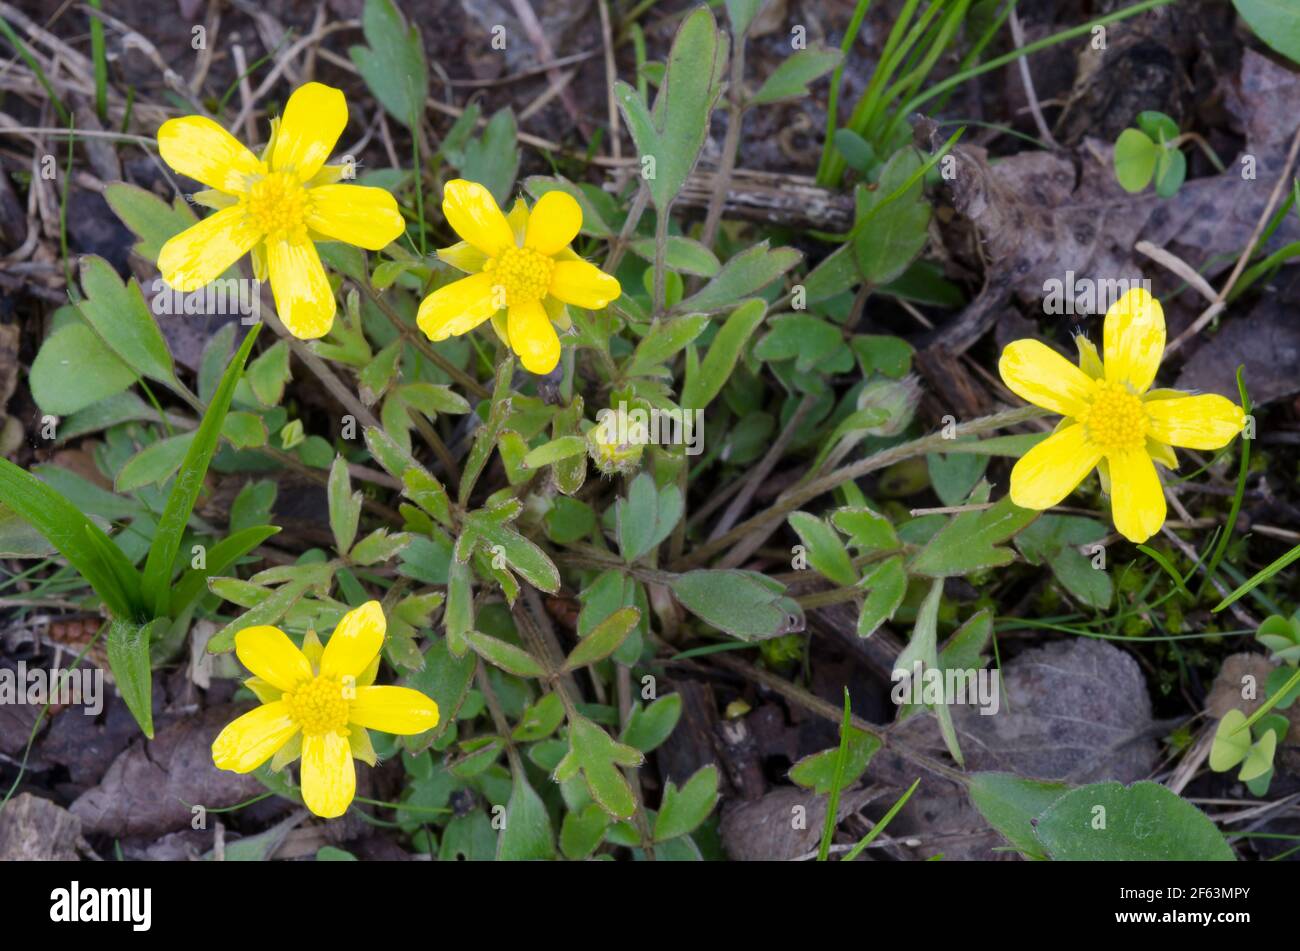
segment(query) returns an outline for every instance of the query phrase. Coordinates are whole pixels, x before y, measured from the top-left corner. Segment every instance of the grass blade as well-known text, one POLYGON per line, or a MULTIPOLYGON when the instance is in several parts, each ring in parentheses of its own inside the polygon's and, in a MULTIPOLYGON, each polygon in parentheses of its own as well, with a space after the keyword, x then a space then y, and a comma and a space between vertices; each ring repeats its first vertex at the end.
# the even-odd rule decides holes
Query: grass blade
POLYGON ((854 861, 878 836, 882 834, 892 820, 907 802, 918 787, 921 781, 919 777, 893 805, 881 819, 844 857, 841 861, 854 861))
POLYGON ((195 437, 177 474, 150 548, 143 575, 143 591, 150 600, 153 616, 165 616, 170 606, 171 596, 171 576, 182 537, 202 485, 209 464, 219 442, 222 426, 237 384, 261 325, 257 324, 250 330, 234 360, 228 366, 196 432, 195 437))

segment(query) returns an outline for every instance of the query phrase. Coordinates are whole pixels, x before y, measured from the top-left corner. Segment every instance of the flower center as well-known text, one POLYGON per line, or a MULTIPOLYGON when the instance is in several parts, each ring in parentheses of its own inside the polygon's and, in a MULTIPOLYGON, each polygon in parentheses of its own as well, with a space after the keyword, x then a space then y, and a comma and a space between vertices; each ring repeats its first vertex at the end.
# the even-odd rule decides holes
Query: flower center
POLYGON ((306 219, 311 209, 311 200, 305 187, 292 175, 286 172, 273 172, 256 181, 243 197, 245 213, 252 224, 264 235, 274 240, 302 241, 306 236, 306 219))
POLYGON ((319 735, 334 732, 346 732, 349 716, 349 705, 342 683, 335 677, 318 676, 283 696, 288 704, 291 716, 300 726, 305 735, 319 735))
POLYGON ((1098 383, 1094 398, 1088 410, 1079 420, 1086 426, 1090 439, 1106 452, 1143 448, 1148 430, 1148 418, 1141 400, 1120 383, 1103 381, 1098 383))
POLYGON ((505 295, 503 306, 531 302, 543 298, 549 289, 553 266, 552 259, 534 250, 527 248, 510 248, 485 264, 484 271, 494 277, 494 287, 503 290, 505 295))

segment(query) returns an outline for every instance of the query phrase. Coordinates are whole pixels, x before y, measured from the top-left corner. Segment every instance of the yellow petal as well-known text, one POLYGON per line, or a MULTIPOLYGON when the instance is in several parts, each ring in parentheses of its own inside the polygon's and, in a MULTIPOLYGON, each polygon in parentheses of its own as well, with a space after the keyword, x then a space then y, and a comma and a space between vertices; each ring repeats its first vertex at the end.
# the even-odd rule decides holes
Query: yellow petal
POLYGON ((309 629, 303 638, 302 650, 312 666, 314 672, 319 672, 320 662, 324 648, 315 629, 309 629))
POLYGON ((530 214, 527 203, 521 198, 516 200, 510 211, 506 216, 514 237, 514 243, 518 246, 523 246, 526 238, 530 214))
POLYGON ((549 191, 541 197, 532 210, 527 227, 526 246, 548 256, 553 256, 568 246, 578 234, 582 223, 582 211, 577 201, 564 191, 549 191))
POLYGON ((1175 446, 1201 450, 1212 450, 1224 447, 1244 426, 1244 415, 1241 407, 1224 397, 1216 394, 1197 395, 1147 401, 1144 405, 1149 417, 1152 435, 1157 439, 1175 446))
POLYGON ((248 177, 265 173, 265 167, 256 156, 213 120, 197 115, 167 120, 159 129, 157 136, 161 157, 171 168, 210 187, 226 193, 239 193, 246 190, 248 177))
POLYGON ((194 203, 214 210, 221 210, 237 204, 239 200, 238 196, 213 189, 205 189, 196 192, 191 196, 194 203))
POLYGON ((999 361, 999 373, 1010 390, 1031 404, 1071 417, 1077 417, 1088 407, 1094 385, 1086 373, 1040 341, 1026 338, 1014 341, 1005 347, 999 361))
POLYGON ((459 236, 489 257, 494 257, 502 251, 515 245, 512 229, 489 191, 479 183, 457 179, 445 184, 442 206, 447 221, 459 236))
POLYGON ((558 364, 561 349, 558 336, 539 300, 510 306, 508 313, 508 334, 511 346, 529 372, 540 375, 550 373, 558 364))
POLYGON ((392 734, 407 735, 420 733, 435 727, 439 720, 439 711, 436 702, 417 690, 399 686, 369 686, 357 688, 355 700, 350 704, 349 723, 392 734))
POLYGON ((299 731, 276 752, 271 761, 270 768, 273 772, 278 772, 295 761, 301 756, 303 735, 299 731))
POLYGON ((1112 514, 1116 529, 1126 538, 1136 543, 1144 542, 1159 530, 1166 517, 1166 502, 1155 466, 1145 448, 1107 455, 1111 476, 1112 514))
POLYGON ((386 628, 386 621, 379 601, 372 600, 344 615, 325 647, 321 660, 321 675, 359 677, 379 652, 383 644, 386 628))
POLYGON ((291 690, 298 684, 312 677, 312 670, 307 658, 284 632, 272 626, 263 625, 246 628, 238 632, 235 637, 236 654, 243 665, 264 681, 283 691, 291 690))
POLYGON ((372 685, 377 677, 381 659, 381 655, 378 652, 364 670, 356 677, 355 686, 368 686, 372 685))
POLYGON ((421 302, 417 315, 417 325, 433 342, 467 333, 493 315, 499 308, 491 277, 487 274, 479 273, 458 280, 435 291, 421 302))
POLYGON ((1092 379, 1100 379, 1104 377, 1104 369, 1101 358, 1095 345, 1084 334, 1076 334, 1075 340, 1079 355, 1079 368, 1092 379))
POLYGON ((217 212, 169 239, 160 250, 158 265, 163 279, 170 287, 183 292, 196 290, 210 283, 258 243, 262 235, 249 221, 242 208, 235 206, 217 212))
POLYGON ((354 759, 360 760, 371 766, 375 766, 378 760, 377 754, 367 731, 359 726, 351 726, 348 739, 351 752, 354 759))
POLYGON ((549 293, 564 302, 586 309, 597 310, 603 308, 622 294, 619 281, 588 262, 580 260, 557 260, 553 268, 549 293))
POLYGON ((1104 364, 1107 381, 1127 383, 1136 394, 1144 393, 1154 381, 1164 351, 1166 336, 1165 321, 1161 304, 1145 290, 1139 287, 1127 292, 1108 309, 1104 323, 1104 364))
POLYGON ((1175 471, 1178 467, 1178 460, 1173 448, 1169 444, 1147 436, 1146 442, 1147 452, 1155 462, 1175 471))
POLYGON ((370 250, 380 250, 399 237, 405 229, 405 223, 392 194, 384 189, 357 185, 335 184, 311 189, 308 193, 312 201, 312 209, 307 218, 307 225, 325 236, 370 250))
POLYGON ((454 245, 444 248, 438 249, 437 254, 439 259, 466 273, 476 273, 481 272, 488 258, 486 254, 466 241, 461 241, 454 245))
POLYGON ((305 804, 315 814, 324 818, 334 818, 344 814, 354 797, 356 780, 355 769, 348 739, 339 733, 329 733, 304 737, 301 770, 301 788, 305 804))
POLYGON ((297 732, 298 726, 289 714, 288 706, 283 700, 257 707, 228 724, 213 742, 212 751, 214 764, 219 768, 241 773, 251 772, 264 763, 297 732))
POLYGON ((332 326, 336 308, 333 292, 314 245, 310 241, 294 242, 278 240, 267 245, 267 263, 278 316, 290 333, 301 339, 314 339, 324 336, 332 326))
POLYGON ((1084 426, 1073 424, 1047 438, 1030 449, 1013 467, 1010 488, 1011 499, 1017 506, 1038 510, 1045 509, 1057 504, 1072 492, 1101 458, 1101 452, 1087 438, 1084 426))
POLYGON ((347 105, 341 90, 311 81, 294 91, 287 103, 277 131, 270 163, 274 171, 292 171, 301 183, 312 179, 325 163, 346 126, 348 118, 347 105))
POLYGON ((283 691, 262 678, 255 676, 245 679, 244 684, 258 699, 262 703, 272 703, 282 698, 283 691))
POLYGON ((267 249, 265 241, 259 241, 250 251, 255 279, 260 282, 266 282, 269 277, 269 269, 267 261, 267 249))

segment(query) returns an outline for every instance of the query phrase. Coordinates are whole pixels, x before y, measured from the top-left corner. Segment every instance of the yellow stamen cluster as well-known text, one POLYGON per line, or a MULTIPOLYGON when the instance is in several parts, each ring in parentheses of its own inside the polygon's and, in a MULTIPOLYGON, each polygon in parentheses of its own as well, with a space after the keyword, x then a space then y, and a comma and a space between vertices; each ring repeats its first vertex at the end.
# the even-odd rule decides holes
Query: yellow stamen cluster
POLYGON ((1086 413, 1079 420, 1086 426, 1089 438, 1105 452, 1144 448, 1149 426, 1148 417, 1140 398, 1132 394, 1124 384, 1116 382, 1099 381, 1094 397, 1086 413))
POLYGON ((292 718, 299 723, 304 734, 308 736, 337 732, 346 732, 349 715, 349 704, 345 698, 343 685, 334 677, 317 676, 286 695, 292 718))
POLYGON ((272 240, 300 241, 306 239, 306 218, 311 209, 311 199, 307 189, 289 172, 273 172, 253 183, 243 199, 245 213, 256 228, 272 240))
POLYGON ((505 295, 504 305, 515 305, 539 300, 547 294, 551 282, 553 263, 551 258, 529 248, 509 248, 485 264, 484 271, 493 277, 494 287, 503 290, 505 295))

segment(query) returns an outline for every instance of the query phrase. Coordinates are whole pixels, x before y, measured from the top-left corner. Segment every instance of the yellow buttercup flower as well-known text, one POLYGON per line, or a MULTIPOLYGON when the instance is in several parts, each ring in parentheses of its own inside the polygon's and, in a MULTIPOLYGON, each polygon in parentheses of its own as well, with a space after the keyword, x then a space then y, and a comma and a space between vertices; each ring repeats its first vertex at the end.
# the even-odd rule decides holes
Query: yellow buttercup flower
POLYGON ((1166 503, 1155 462, 1171 469, 1178 467, 1172 446, 1211 451, 1223 447, 1244 427, 1243 409, 1226 398, 1215 394, 1190 395, 1173 389, 1151 389, 1165 348, 1166 330, 1162 306, 1147 291, 1135 287, 1108 308, 1103 329, 1104 361, 1085 336, 1076 337, 1081 362, 1078 368, 1037 339, 1015 340, 1004 349, 998 367, 1006 385, 1026 401, 1065 416, 1055 432, 1024 455, 1012 469, 1010 495, 1015 505, 1042 510, 1062 502, 1095 466, 1099 469, 1103 490, 1110 494, 1115 528, 1129 540, 1141 543, 1159 530, 1166 517, 1166 503))
POLYGON ((373 686, 387 625, 378 601, 370 601, 344 615, 324 648, 313 633, 309 633, 300 651, 282 630, 269 626, 249 627, 235 634, 236 656, 255 676, 244 682, 263 703, 226 726, 211 746, 215 766, 239 773, 250 773, 269 759, 277 771, 301 756, 301 787, 304 801, 312 812, 327 819, 343 815, 354 797, 356 781, 354 757, 374 766, 376 757, 367 729, 402 735, 418 734, 436 726, 440 718, 437 703, 419 691, 402 686, 373 686))
POLYGON ((523 200, 517 200, 508 216, 502 213, 488 189, 477 183, 459 179, 446 183, 442 207, 447 221, 464 241, 438 251, 440 259, 471 275, 441 288, 422 300, 417 317, 419 327, 433 341, 467 333, 492 317, 494 329, 520 358, 524 368, 535 374, 547 374, 557 366, 561 347, 554 325, 568 330, 567 304, 587 309, 602 309, 622 294, 618 280, 577 256, 569 247, 582 225, 582 209, 573 197, 559 190, 545 193, 530 212, 523 200))
POLYGON ((160 127, 157 136, 161 156, 174 170, 209 186, 193 196, 195 201, 217 212, 165 242, 157 262, 165 283, 184 293, 204 287, 249 251, 258 281, 270 279, 279 318, 295 337, 317 339, 330 331, 337 305, 313 241, 338 240, 379 251, 402 233, 406 225, 392 195, 384 189, 339 183, 349 169, 343 165, 329 166, 325 163, 347 123, 347 108, 342 91, 315 82, 302 85, 291 95, 281 119, 272 122, 272 136, 260 159, 211 119, 196 115, 169 120, 160 127))

